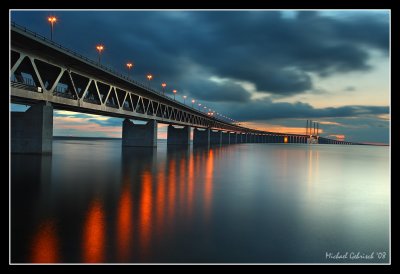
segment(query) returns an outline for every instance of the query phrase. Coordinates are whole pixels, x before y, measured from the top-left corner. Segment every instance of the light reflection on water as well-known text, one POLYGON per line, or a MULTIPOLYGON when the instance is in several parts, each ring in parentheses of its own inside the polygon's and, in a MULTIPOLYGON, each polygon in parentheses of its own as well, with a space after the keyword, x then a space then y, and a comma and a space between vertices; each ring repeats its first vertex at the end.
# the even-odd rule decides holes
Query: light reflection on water
POLYGON ((388 256, 383 260, 336 261, 325 259, 326 252, 389 252, 389 160, 387 147, 350 146, 312 146, 289 144, 242 144, 209 148, 170 148, 161 142, 157 149, 133 148, 121 148, 120 140, 56 140, 53 144, 53 156, 12 155, 11 250, 12 262, 180 262, 247 262, 258 263, 281 262, 320 262, 324 263, 361 262, 388 262, 388 256))

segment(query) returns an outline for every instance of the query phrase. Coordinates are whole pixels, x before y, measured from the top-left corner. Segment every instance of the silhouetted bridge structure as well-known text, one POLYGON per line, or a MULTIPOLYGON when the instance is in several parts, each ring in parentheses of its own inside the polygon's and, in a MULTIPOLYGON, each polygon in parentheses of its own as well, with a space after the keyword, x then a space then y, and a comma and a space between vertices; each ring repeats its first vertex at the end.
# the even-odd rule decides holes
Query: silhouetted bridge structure
POLYGON ((107 67, 74 52, 38 34, 16 24, 12 22, 11 29, 11 102, 32 106, 25 112, 11 112, 11 134, 12 152, 23 153, 51 153, 52 149, 53 119, 53 109, 123 118, 122 141, 123 146, 157 146, 157 122, 168 124, 168 145, 189 145, 191 128, 193 127, 193 145, 204 145, 244 143, 307 143, 309 139, 318 139, 318 143, 329 144, 344 144, 349 145, 354 143, 323 138, 315 135, 289 134, 256 130, 240 126, 221 118, 215 117, 166 96, 107 67), (129 119, 148 121, 145 125, 132 123, 129 119))

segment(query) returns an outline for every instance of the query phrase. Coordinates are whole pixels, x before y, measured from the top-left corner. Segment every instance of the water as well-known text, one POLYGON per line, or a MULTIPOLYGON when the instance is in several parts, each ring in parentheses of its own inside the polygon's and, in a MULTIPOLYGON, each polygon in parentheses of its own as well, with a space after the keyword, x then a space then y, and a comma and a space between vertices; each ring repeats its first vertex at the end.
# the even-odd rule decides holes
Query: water
POLYGON ((389 203, 390 190, 389 147, 282 144, 240 144, 207 149, 168 148, 161 140, 157 149, 130 148, 122 149, 120 140, 71 140, 54 140, 52 156, 12 155, 11 182, 11 263, 38 262, 85 263, 89 262, 124 263, 204 263, 387 263, 389 259, 389 203))

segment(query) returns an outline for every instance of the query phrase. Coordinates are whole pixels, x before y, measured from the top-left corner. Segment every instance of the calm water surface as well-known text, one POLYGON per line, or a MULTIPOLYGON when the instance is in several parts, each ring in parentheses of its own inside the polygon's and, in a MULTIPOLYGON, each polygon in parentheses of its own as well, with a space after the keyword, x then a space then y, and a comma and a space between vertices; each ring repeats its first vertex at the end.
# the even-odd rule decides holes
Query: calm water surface
POLYGON ((54 140, 52 156, 12 155, 11 180, 11 263, 38 262, 87 263, 105 262, 114 263, 158 262, 193 263, 205 262, 210 263, 387 263, 389 259, 389 208, 390 184, 388 147, 318 145, 314 146, 295 144, 239 144, 208 149, 194 148, 168 148, 161 140, 157 149, 129 148, 121 149, 121 140, 54 140), (350 259, 352 253, 355 257, 359 251, 360 256, 373 254, 373 258, 350 259), (338 259, 329 258, 328 253, 335 256, 338 252, 348 258, 338 259))

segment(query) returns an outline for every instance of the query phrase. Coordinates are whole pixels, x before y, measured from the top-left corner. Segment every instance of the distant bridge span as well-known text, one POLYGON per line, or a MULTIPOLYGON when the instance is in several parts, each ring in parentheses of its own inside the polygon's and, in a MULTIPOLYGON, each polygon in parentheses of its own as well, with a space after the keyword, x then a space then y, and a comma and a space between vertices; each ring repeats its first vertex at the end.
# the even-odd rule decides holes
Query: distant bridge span
POLYGON ((16 24, 12 22, 11 29, 11 69, 10 73, 11 97, 11 103, 33 105, 26 113, 11 113, 12 152, 21 152, 48 153, 52 150, 51 146, 53 122, 53 109, 65 110, 114 117, 125 118, 123 125, 123 146, 155 146, 157 135, 157 122, 169 124, 168 131, 168 144, 179 144, 188 145, 190 138, 190 127, 194 128, 193 141, 194 145, 200 145, 242 143, 256 142, 261 143, 306 143, 311 139, 318 139, 319 143, 332 144, 354 144, 354 143, 323 138, 314 135, 288 134, 256 130, 240 126, 221 118, 209 115, 186 104, 181 103, 125 76, 53 42, 38 34, 16 24), (129 119, 149 121, 146 125, 134 125, 129 119), (173 125, 183 126, 183 129, 173 127, 173 125))

